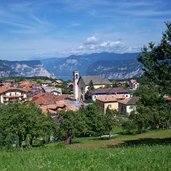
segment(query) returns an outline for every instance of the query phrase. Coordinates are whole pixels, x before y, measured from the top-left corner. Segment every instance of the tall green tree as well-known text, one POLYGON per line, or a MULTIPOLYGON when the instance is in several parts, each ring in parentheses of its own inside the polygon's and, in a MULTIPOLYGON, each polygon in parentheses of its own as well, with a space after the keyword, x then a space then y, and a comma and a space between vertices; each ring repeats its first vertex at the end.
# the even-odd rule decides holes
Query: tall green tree
POLYGON ((94 89, 94 85, 92 80, 91 80, 88 85, 88 89, 89 91, 94 89))
POLYGON ((100 110, 98 105, 96 103, 92 103, 94 104, 88 105, 88 106, 81 109, 80 112, 83 114, 81 115, 85 115, 86 122, 87 128, 86 136, 96 136, 101 135, 105 132, 105 128, 103 114, 100 110))
POLYGON ((52 134, 53 128, 52 130, 53 126, 55 129, 55 126, 51 119, 43 114, 41 112, 34 104, 29 104, 29 105, 14 103, 16 104, 12 104, 2 105, 0 107, 0 121, 1 119, 0 126, 0 145, 3 146, 8 146, 17 145, 18 147, 22 147, 22 143, 27 141, 29 138, 29 144, 26 145, 33 145, 33 140, 37 138, 45 138, 45 135, 49 135, 52 134))
POLYGON ((147 46, 143 47, 142 52, 137 59, 143 64, 144 73, 140 87, 138 91, 136 92, 139 97, 139 101, 137 104, 137 112, 139 113, 134 113, 134 116, 131 116, 130 121, 132 123, 131 126, 135 124, 139 132, 142 132, 146 128, 150 129, 167 128, 171 127, 171 102, 164 100, 164 96, 171 96, 171 39, 171 23, 166 23, 166 27, 167 27, 166 31, 162 35, 162 39, 158 45, 151 43, 147 46))
POLYGON ((96 136, 101 135, 105 133, 105 125, 104 118, 102 112, 100 112, 98 105, 94 103, 94 104, 89 105, 80 109, 80 111, 61 111, 59 114, 60 118, 59 125, 59 136, 61 140, 65 140, 66 145, 67 144, 71 144, 72 142, 73 137, 88 136, 96 136))
POLYGON ((59 136, 63 141, 64 139, 66 144, 71 144, 74 136, 79 136, 84 133, 86 129, 86 125, 84 115, 83 117, 79 111, 61 111, 59 114, 60 118, 59 127, 59 136))
POLYGON ((144 77, 146 77, 146 79, 147 83, 151 84, 151 83, 157 86, 158 86, 159 92, 162 95, 171 95, 171 85, 170 87, 171 81, 171 23, 167 22, 166 25, 167 28, 165 32, 163 33, 162 38, 159 44, 157 45, 156 45, 153 43, 149 43, 149 45, 143 47, 142 52, 139 56, 138 59, 143 65, 144 73, 144 77))
POLYGON ((106 114, 104 116, 104 121, 105 129, 109 135, 109 139, 111 139, 112 131, 113 127, 115 126, 117 122, 116 121, 116 117, 117 111, 112 111, 114 110, 109 109, 109 106, 106 110, 106 114))

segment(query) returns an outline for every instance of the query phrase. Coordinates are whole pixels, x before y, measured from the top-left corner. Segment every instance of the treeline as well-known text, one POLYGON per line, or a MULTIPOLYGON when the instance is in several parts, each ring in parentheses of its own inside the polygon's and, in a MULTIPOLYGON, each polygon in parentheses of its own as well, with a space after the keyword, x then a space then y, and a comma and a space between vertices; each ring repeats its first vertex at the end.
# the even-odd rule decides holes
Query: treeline
POLYGON ((4 148, 17 147, 15 148, 28 147, 32 147, 38 145, 42 145, 49 142, 54 141, 65 141, 66 144, 72 144, 72 138, 76 136, 79 137, 95 136, 99 136, 108 133, 110 138, 113 126, 117 122, 115 117, 117 112, 107 109, 107 113, 105 116, 102 112, 101 113, 97 104, 92 104, 86 107, 81 108, 79 111, 61 111, 58 115, 58 120, 53 121, 49 114, 45 115, 33 104, 20 104, 16 103, 14 104, 0 105, 0 121, 1 119, 0 126, 0 147, 4 148))
POLYGON ((18 82, 27 80, 31 80, 35 81, 40 80, 52 80, 52 81, 55 79, 44 76, 39 76, 29 77, 25 77, 19 76, 21 77, 14 77, 0 78, 0 82, 7 80, 15 80, 13 81, 18 82))
POLYGON ((59 114, 59 115, 61 119, 59 125, 59 137, 61 140, 65 140, 66 145, 67 144, 71 144, 72 143, 72 139, 74 136, 81 137, 99 136, 104 134, 108 134, 109 135, 109 139, 111 138, 112 128, 117 125, 119 124, 119 122, 117 118, 118 113, 117 111, 113 111, 108 108, 106 114, 104 114, 100 111, 99 106, 95 103, 92 104, 85 107, 83 107, 78 111, 66 111, 68 112, 62 111, 59 114))

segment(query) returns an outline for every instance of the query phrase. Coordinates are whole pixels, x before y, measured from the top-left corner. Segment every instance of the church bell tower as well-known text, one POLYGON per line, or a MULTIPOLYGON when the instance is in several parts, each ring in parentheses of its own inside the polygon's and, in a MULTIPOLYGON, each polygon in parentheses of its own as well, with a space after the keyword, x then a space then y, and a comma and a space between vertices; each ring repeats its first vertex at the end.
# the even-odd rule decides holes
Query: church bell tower
POLYGON ((78 83, 79 77, 79 73, 76 69, 74 72, 73 70, 73 89, 74 97, 76 100, 77 102, 78 100, 78 83))

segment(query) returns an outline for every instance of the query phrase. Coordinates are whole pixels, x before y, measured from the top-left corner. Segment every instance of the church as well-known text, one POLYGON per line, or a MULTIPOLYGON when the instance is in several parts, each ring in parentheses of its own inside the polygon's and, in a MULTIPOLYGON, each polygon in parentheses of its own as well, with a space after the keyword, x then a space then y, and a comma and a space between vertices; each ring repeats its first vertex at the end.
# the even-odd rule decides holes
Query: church
POLYGON ((79 76, 79 72, 76 70, 74 71, 73 72, 73 85, 74 99, 75 97, 76 101, 81 102, 85 100, 85 95, 88 90, 90 82, 92 81, 94 88, 95 89, 99 88, 103 88, 107 86, 112 86, 112 83, 107 79, 105 79, 101 77, 96 75, 97 76, 79 76))

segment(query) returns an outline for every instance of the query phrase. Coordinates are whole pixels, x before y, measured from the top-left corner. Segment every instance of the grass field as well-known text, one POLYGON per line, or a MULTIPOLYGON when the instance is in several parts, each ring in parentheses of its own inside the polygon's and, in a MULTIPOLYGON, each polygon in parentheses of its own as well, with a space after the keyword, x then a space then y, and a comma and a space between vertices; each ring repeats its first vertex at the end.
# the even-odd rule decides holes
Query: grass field
POLYGON ((8 152, 4 151, 0 151, 0 170, 20 171, 40 171, 38 170, 47 171, 63 171, 67 170, 76 171, 91 171, 98 170, 96 171, 131 170, 151 170, 160 171, 170 170, 171 166, 171 130, 162 130, 158 131, 152 131, 138 135, 130 136, 126 136, 122 135, 117 137, 110 140, 102 140, 99 138, 78 138, 74 140, 75 144, 66 146, 61 143, 56 143, 45 146, 40 148, 36 148, 29 150, 8 152))

